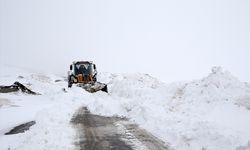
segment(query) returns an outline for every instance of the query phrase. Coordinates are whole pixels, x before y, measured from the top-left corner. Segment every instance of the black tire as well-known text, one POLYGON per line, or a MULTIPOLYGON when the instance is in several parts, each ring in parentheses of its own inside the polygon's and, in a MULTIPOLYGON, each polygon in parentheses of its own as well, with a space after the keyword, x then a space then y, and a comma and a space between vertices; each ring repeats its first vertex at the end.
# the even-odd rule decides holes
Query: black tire
POLYGON ((73 75, 69 75, 71 76, 68 76, 68 88, 71 88, 73 83, 72 80, 73 75))
POLYGON ((68 83, 68 88, 71 88, 72 86, 72 84, 70 83, 68 83))

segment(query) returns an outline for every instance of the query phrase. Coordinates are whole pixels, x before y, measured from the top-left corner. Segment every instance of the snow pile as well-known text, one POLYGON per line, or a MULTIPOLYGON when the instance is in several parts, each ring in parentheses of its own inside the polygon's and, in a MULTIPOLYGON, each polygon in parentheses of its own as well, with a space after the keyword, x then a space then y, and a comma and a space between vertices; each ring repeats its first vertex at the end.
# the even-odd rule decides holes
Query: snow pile
MULTIPOLYGON (((29 88, 42 94, 34 96, 19 92, 13 93, 0 93, 0 101, 3 107, 0 107, 0 149, 64 149, 74 149, 74 143, 75 131, 69 123, 72 116, 81 104, 80 103, 75 103, 75 96, 77 95, 66 94, 63 89, 68 84, 63 81, 64 79, 53 75, 37 74, 31 73, 18 68, 8 67, 2 65, 0 70, 5 70, 0 75, 0 85, 9 85, 16 81, 19 81, 29 88), (37 123, 24 133, 12 135, 3 135, 17 125, 33 120, 37 123), (55 82, 56 79, 64 82, 55 82)), ((75 89, 74 93, 81 93, 82 89, 75 89)))
MULTIPOLYGON (((169 132, 178 137, 172 139, 174 144, 177 149, 188 149, 186 148, 195 149, 234 149, 242 145, 246 145, 250 140, 250 111, 248 105, 250 101, 250 88, 249 84, 240 82, 228 72, 223 72, 221 68, 215 67, 209 75, 201 80, 195 81, 184 85, 177 89, 173 97, 167 100, 168 105, 164 108, 171 110, 165 115, 173 117, 171 118, 165 117, 170 123, 166 129, 170 129, 169 132), (180 143, 177 141, 180 140, 180 143)), ((162 136, 168 139, 167 132, 162 136)))
POLYGON ((42 94, 38 96, 32 96, 21 93, 5 94, 0 94, 0 149, 74 149, 76 130, 71 126, 70 121, 73 115, 80 107, 85 106, 93 113, 110 116, 124 116, 152 133, 167 143, 173 148, 179 150, 195 149, 218 150, 225 149, 229 150, 238 149, 250 149, 250 85, 239 81, 228 72, 223 71, 220 67, 214 67, 209 75, 203 79, 187 83, 179 83, 165 84, 150 76, 145 74, 120 74, 99 73, 98 80, 108 84, 109 93, 99 92, 91 94, 77 87, 67 89, 67 84, 62 77, 55 76, 50 74, 36 74, 17 69, 1 66, 2 71, 0 75, 1 84, 11 84, 17 80, 33 90, 42 94), (21 123, 32 120, 36 120, 36 124, 24 133, 15 135, 2 135, 12 127, 21 123), (55 82, 55 80, 60 80, 60 82, 55 82))
POLYGON ((140 74, 132 75, 112 75, 109 84, 110 97, 102 96, 96 96, 103 98, 97 100, 90 104, 86 103, 92 111, 102 114, 111 115, 122 115, 127 117, 139 124, 144 128, 150 131, 163 139, 177 149, 234 149, 241 146, 246 146, 250 140, 250 112, 249 108, 250 96, 250 85, 239 81, 228 72, 224 72, 220 67, 214 67, 209 75, 203 79, 187 83, 174 83, 170 85, 166 85, 147 75, 140 74))
POLYGON ((215 67, 213 68, 212 69, 212 73, 207 77, 202 79, 202 80, 191 83, 186 86, 183 90, 185 90, 185 98, 191 100, 199 98, 200 99, 207 102, 207 103, 217 101, 228 101, 230 100, 236 102, 243 99, 247 100, 250 96, 250 85, 246 83, 243 83, 239 81, 228 72, 223 72, 221 68, 219 67, 215 67))

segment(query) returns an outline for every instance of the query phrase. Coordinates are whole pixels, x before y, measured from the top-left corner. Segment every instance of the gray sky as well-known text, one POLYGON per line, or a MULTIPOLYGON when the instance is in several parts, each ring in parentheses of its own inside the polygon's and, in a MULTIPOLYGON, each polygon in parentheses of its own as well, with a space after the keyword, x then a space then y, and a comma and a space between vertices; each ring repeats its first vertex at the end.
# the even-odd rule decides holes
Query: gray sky
POLYGON ((98 70, 103 72, 124 73, 147 73, 156 77, 163 81, 168 82, 184 80, 198 79, 205 76, 209 73, 212 66, 221 66, 236 76, 241 80, 250 82, 250 0, 244 0, 160 0, 0 0, 0 63, 8 64, 28 68, 42 72, 53 72, 56 74, 66 74, 70 63, 75 60, 92 60, 97 64, 98 70))

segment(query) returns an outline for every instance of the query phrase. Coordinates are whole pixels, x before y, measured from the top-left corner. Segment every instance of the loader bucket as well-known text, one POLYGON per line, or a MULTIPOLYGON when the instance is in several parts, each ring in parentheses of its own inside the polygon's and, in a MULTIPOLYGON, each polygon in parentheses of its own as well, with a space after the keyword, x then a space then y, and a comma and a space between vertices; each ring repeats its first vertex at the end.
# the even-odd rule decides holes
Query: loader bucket
POLYGON ((87 91, 91 93, 93 93, 99 91, 103 91, 107 93, 108 93, 108 91, 107 84, 102 83, 98 82, 91 82, 93 83, 82 84, 78 84, 79 87, 81 87, 87 91))
POLYGON ((108 89, 106 84, 101 90, 102 91, 106 92, 107 93, 108 93, 108 89))

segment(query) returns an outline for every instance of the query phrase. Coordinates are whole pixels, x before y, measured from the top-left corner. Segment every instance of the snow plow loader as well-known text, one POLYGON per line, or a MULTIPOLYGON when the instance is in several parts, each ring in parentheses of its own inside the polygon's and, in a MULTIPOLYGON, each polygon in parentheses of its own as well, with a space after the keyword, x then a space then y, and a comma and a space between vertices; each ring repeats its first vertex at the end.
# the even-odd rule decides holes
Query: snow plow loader
POLYGON ((103 83, 97 82, 97 74, 96 65, 91 61, 76 61, 78 62, 73 62, 70 66, 70 71, 68 71, 68 87, 71 88, 73 84, 75 84, 80 87, 81 87, 87 91, 92 93, 94 92, 101 91, 108 92, 107 86, 108 85, 103 83))

